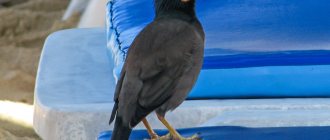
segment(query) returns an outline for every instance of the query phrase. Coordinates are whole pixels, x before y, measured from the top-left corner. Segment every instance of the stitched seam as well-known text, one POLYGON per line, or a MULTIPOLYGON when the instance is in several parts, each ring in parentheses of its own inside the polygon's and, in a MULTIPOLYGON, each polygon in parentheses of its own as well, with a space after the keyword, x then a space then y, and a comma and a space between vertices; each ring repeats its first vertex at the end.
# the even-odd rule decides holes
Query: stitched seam
POLYGON ((116 42, 118 45, 119 50, 121 51, 123 55, 122 57, 125 58, 126 56, 126 51, 124 51, 124 50, 121 45, 122 45, 122 41, 120 39, 120 34, 118 30, 118 27, 114 25, 114 19, 115 21, 114 17, 115 19, 114 14, 114 9, 113 7, 115 3, 114 1, 116 0, 111 0, 110 3, 110 27, 111 25, 110 29, 113 29, 115 33, 116 42))

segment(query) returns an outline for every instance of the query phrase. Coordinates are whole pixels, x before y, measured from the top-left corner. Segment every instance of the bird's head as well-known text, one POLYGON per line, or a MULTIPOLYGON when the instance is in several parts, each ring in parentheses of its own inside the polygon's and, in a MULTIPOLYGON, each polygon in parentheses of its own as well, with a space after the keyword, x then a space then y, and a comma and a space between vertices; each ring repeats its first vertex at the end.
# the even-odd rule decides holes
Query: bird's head
POLYGON ((195 17, 195 0, 155 0, 155 4, 156 16, 163 14, 174 13, 183 13, 189 16, 195 17))

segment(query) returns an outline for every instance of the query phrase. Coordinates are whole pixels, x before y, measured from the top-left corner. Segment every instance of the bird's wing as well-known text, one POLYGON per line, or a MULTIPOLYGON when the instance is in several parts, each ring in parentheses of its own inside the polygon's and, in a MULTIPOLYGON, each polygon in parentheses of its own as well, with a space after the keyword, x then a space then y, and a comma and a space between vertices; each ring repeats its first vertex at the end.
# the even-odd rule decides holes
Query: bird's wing
POLYGON ((120 91, 122 86, 123 80, 125 76, 125 66, 123 66, 119 79, 118 79, 114 95, 114 102, 115 102, 113 107, 109 122, 110 125, 114 120, 117 112, 118 106, 118 101, 119 103, 118 99, 120 91))
POLYGON ((117 85, 115 96, 118 97, 119 104, 118 113, 123 119, 131 124, 131 126, 135 126, 141 119, 168 100, 172 96, 173 92, 171 92, 175 87, 176 83, 181 76, 193 66, 193 54, 199 46, 203 36, 191 25, 185 22, 178 20, 165 20, 163 21, 156 21, 150 24, 136 37, 131 46, 125 63, 124 71, 121 75, 120 81, 117 85))

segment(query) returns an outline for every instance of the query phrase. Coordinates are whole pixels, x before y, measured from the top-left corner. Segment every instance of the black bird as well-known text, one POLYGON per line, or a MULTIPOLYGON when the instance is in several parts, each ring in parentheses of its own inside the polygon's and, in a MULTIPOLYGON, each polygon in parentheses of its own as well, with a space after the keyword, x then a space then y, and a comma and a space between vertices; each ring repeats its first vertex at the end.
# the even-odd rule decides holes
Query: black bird
POLYGON ((145 118, 150 113, 155 111, 159 119, 169 130, 170 134, 173 139, 184 139, 164 118, 166 112, 174 109, 182 103, 194 85, 199 74, 203 62, 204 46, 204 31, 195 13, 195 0, 155 0, 155 19, 143 29, 137 36, 130 47, 116 87, 114 99, 115 103, 110 120, 110 125, 116 117, 114 128, 112 135, 112 140, 126 140, 129 138, 132 128, 142 121, 146 127, 152 139, 159 139, 158 135, 153 131, 145 118))

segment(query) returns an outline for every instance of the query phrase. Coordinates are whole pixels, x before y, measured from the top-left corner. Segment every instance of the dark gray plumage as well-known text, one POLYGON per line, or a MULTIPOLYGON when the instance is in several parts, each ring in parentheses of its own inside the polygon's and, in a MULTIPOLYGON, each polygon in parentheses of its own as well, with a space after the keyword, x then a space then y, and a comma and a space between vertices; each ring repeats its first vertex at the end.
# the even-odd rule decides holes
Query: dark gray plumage
POLYGON ((116 115, 115 127, 112 136, 112 140, 123 140, 128 139, 131 129, 135 126, 145 117, 154 110, 159 115, 164 117, 166 112, 174 109, 180 105, 185 99, 187 95, 192 88, 200 72, 203 60, 204 46, 204 32, 201 25, 196 16, 194 10, 195 4, 195 0, 155 0, 156 18, 140 32, 131 45, 116 88, 114 97, 115 103, 110 121, 111 124, 116 115))

